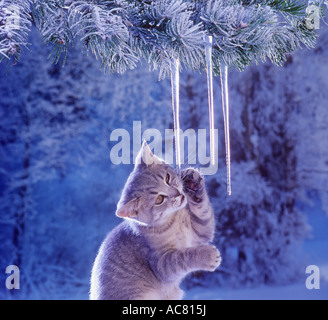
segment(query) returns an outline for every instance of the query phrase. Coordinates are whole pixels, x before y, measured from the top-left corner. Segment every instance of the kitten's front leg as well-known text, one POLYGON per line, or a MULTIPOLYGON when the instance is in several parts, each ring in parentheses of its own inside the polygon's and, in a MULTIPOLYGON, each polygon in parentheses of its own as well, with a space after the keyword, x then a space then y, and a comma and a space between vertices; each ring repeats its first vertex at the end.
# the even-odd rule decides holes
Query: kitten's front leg
POLYGON ((189 273, 195 271, 203 270, 204 271, 215 271, 221 263, 221 259, 220 252, 212 245, 200 245, 200 246, 188 248, 180 250, 170 250, 164 254, 158 259, 151 260, 156 263, 153 263, 154 270, 158 277, 164 282, 168 281, 168 282, 180 280, 184 277, 189 273))
POLYGON ((187 195, 188 203, 187 209, 188 209, 193 229, 200 242, 205 243, 212 241, 214 236, 214 229, 215 225, 213 212, 205 187, 205 183, 203 178, 197 170, 190 168, 182 172, 181 177, 183 184, 185 194, 187 195))

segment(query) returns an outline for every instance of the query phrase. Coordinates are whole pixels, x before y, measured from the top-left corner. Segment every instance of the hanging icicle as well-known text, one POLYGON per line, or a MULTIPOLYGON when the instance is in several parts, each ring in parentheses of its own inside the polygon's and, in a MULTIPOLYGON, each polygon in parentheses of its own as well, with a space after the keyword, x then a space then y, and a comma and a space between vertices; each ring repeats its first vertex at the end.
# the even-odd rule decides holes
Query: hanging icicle
POLYGON ((178 167, 179 172, 181 168, 181 154, 180 131, 180 120, 179 116, 180 110, 180 105, 179 92, 180 84, 179 86, 180 78, 179 72, 180 64, 179 59, 173 59, 171 67, 171 76, 172 98, 172 104, 173 114, 174 128, 175 142, 176 160, 176 164, 178 167))
POLYGON ((226 65, 222 63, 220 63, 220 74, 221 86, 222 100, 222 104, 224 120, 225 141, 226 153, 227 178, 227 191, 230 196, 231 194, 231 166, 230 143, 230 139, 229 116, 229 102, 228 79, 228 69, 226 65))
POLYGON ((213 37, 206 34, 205 39, 206 66, 207 76, 208 93, 209 111, 210 136, 210 153, 211 165, 215 165, 216 161, 215 156, 215 143, 214 110, 214 106, 213 83, 213 70, 212 55, 212 51, 213 37))

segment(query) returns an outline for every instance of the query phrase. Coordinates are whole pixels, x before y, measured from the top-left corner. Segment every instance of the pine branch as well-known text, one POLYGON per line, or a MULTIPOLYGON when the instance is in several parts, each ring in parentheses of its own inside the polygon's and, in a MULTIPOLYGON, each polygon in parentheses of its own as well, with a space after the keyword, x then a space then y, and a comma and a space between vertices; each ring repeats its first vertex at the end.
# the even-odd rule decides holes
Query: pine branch
POLYGON ((204 35, 200 24, 195 24, 191 18, 192 12, 188 10, 188 5, 181 0, 160 1, 156 0, 150 5, 144 5, 141 15, 132 15, 130 28, 131 34, 130 38, 136 51, 141 53, 142 58, 146 59, 153 69, 159 68, 161 78, 166 74, 170 73, 171 60, 174 58, 179 58, 181 62, 191 69, 199 68, 203 57, 203 39, 204 35))
POLYGON ((19 60, 19 56, 21 51, 21 47, 28 47, 27 37, 30 30, 29 28, 31 24, 29 13, 29 5, 28 1, 10 0, 2 0, 0 3, 0 62, 5 59, 9 59, 14 56, 14 64, 19 60))
MULTIPOLYGON (((153 70, 159 70, 161 78, 170 73, 172 59, 179 58, 183 68, 202 69, 205 65, 204 35, 212 35, 214 39, 213 56, 214 71, 218 74, 220 61, 239 70, 243 70, 253 62, 258 63, 268 58, 277 65, 282 65, 288 54, 303 46, 314 47, 317 36, 316 30, 310 30, 306 22, 305 3, 300 0, 154 0, 83 0, 79 1, 63 0, 16 0, 11 2, 22 6, 20 17, 24 23, 14 28, 15 33, 11 35, 4 25, 4 19, 0 20, 0 53, 3 58, 8 58, 14 54, 18 55, 21 47, 25 45, 30 21, 29 10, 37 27, 41 33, 46 43, 53 46, 53 59, 55 63, 68 54, 70 45, 80 40, 96 57, 100 57, 105 71, 122 73, 135 67, 140 59, 145 59, 153 70), (11 38, 16 40, 10 44, 11 38)), ((0 17, 7 15, 3 10, 4 4, 8 6, 9 0, 1 0, 0 5, 0 17)))
POLYGON ((45 43, 54 45, 51 54, 53 57, 53 62, 57 63, 62 55, 64 55, 64 63, 65 63, 67 52, 70 44, 74 42, 76 35, 71 27, 68 17, 68 12, 65 6, 67 1, 61 0, 34 0, 32 6, 32 14, 34 22, 43 37, 45 43))
POLYGON ((246 6, 253 6, 255 5, 268 6, 277 11, 281 13, 286 13, 290 15, 301 17, 305 17, 305 10, 307 6, 307 5, 304 1, 303 4, 301 0, 247 0, 241 0, 242 4, 246 6))
POLYGON ((129 69, 134 68, 138 62, 138 57, 129 44, 129 34, 128 29, 123 20, 124 12, 123 1, 117 4, 113 1, 101 1, 96 5, 83 1, 75 1, 69 8, 70 13, 69 15, 72 27, 76 32, 76 36, 80 36, 81 41, 85 44, 86 48, 101 58, 103 67, 110 72, 117 72, 122 73, 129 69))

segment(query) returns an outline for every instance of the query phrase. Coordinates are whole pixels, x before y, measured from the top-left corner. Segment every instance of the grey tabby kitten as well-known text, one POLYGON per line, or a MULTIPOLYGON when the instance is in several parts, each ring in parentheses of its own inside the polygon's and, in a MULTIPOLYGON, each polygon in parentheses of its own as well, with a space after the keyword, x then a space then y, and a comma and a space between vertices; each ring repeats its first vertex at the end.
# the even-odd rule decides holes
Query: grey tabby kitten
POLYGON ((162 160, 153 155, 145 141, 137 158, 136 165, 127 182, 118 205, 116 216, 126 219, 108 235, 101 246, 93 267, 91 281, 90 299, 127 300, 139 300, 162 299, 177 300, 183 298, 183 292, 179 286, 184 277, 191 272, 199 270, 213 271, 220 265, 221 259, 219 251, 209 243, 213 240, 214 232, 214 215, 205 188, 204 180, 196 170, 190 169, 183 171, 180 176, 168 165, 162 160))

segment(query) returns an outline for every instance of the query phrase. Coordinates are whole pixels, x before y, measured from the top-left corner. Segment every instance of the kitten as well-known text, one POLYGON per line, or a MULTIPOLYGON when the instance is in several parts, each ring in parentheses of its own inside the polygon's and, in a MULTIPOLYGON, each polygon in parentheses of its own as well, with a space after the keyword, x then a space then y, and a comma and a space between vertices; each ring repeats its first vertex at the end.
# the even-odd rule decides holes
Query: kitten
POLYGON ((183 170, 180 176, 168 165, 164 161, 153 155, 145 141, 136 160, 136 165, 127 182, 118 205, 116 216, 126 219, 108 235, 101 246, 93 267, 91 281, 90 299, 129 300, 142 300, 159 299, 177 300, 183 298, 183 292, 179 286, 184 277, 191 272, 198 270, 214 271, 219 265, 221 261, 220 252, 212 245, 208 243, 213 240, 214 232, 214 215, 205 188, 204 180, 196 170, 192 169, 183 170))

